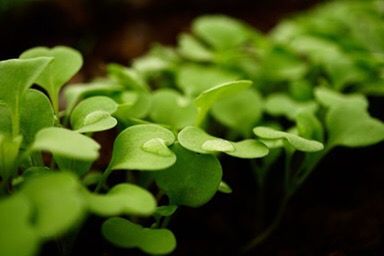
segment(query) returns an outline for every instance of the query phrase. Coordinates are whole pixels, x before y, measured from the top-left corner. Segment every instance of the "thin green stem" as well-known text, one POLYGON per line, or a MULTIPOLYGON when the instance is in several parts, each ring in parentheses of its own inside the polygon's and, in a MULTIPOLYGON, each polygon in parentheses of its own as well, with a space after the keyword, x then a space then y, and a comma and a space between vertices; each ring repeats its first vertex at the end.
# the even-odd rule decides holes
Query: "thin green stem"
POLYGON ((95 189, 95 192, 99 192, 104 185, 108 177, 111 174, 112 170, 112 169, 109 165, 106 170, 105 170, 98 183, 95 189))

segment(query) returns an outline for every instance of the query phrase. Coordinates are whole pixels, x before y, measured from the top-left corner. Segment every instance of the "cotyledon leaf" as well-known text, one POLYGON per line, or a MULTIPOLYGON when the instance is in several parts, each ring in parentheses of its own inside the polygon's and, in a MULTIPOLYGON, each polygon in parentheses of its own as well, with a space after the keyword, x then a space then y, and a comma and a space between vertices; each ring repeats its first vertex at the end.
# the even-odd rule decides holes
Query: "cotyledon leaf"
POLYGON ((148 124, 141 124, 132 126, 122 131, 116 139, 114 145, 112 159, 109 167, 113 170, 117 169, 140 170, 158 170, 166 168, 174 164, 176 160, 175 154, 168 148, 175 140, 174 134, 169 130, 158 125, 148 124))
POLYGON ((306 139, 297 135, 291 133, 280 131, 267 127, 257 127, 253 129, 253 131, 257 136, 264 139, 273 140, 286 140, 291 146, 300 151, 310 152, 314 152, 322 150, 324 148, 323 144, 317 141, 313 140, 306 139))
POLYGON ((91 161, 96 159, 99 155, 98 151, 100 147, 100 145, 92 139, 86 136, 76 132, 64 128, 54 127, 50 127, 42 129, 38 132, 32 145, 32 150, 48 151, 55 155, 81 160, 87 160, 91 161))
POLYGON ((83 193, 87 204, 90 211, 98 215, 105 216, 114 216, 124 214, 144 216, 148 216, 155 212, 156 208, 156 201, 152 194, 142 188, 132 184, 120 184, 113 187, 106 195, 102 195, 91 193, 86 190, 83 193))
POLYGON ((112 128, 117 125, 117 120, 110 115, 117 110, 118 104, 114 101, 108 97, 102 96, 94 96, 86 99, 80 102, 74 109, 70 117, 72 128, 78 132, 83 133, 94 132, 106 130, 112 128))
POLYGON ((239 80, 237 81, 233 81, 218 85, 201 93, 194 101, 196 106, 197 106, 198 110, 197 124, 201 123, 205 117, 208 111, 214 104, 214 103, 223 98, 228 97, 238 92, 246 89, 250 87, 253 81, 245 80, 239 80))
POLYGON ((172 205, 183 205, 193 207, 198 207, 206 203, 214 196, 217 191, 222 178, 222 169, 220 163, 217 158, 209 154, 199 154, 185 149, 178 144, 174 144, 171 148, 177 157, 176 163, 167 169, 152 173, 153 174, 158 185, 168 196, 172 205))
POLYGON ((195 106, 192 101, 188 98, 180 94, 176 91, 169 89, 161 89, 154 92, 152 96, 152 105, 151 109, 150 114, 151 119, 157 123, 168 125, 177 129, 180 129, 186 126, 194 124, 197 114, 197 110, 195 106))
POLYGON ((41 129, 54 126, 55 118, 53 109, 51 104, 48 98, 42 93, 38 91, 33 89, 28 89, 22 98, 20 109, 20 120, 21 132, 23 136, 23 144, 28 145, 32 143, 36 135, 41 129))
POLYGON ((31 203, 35 211, 34 216, 34 228, 41 238, 46 239, 61 235, 79 222, 82 218, 85 211, 84 201, 79 192, 80 184, 74 175, 66 172, 62 172, 58 173, 51 173, 32 178, 22 187, 21 192, 31 203))
POLYGON ((38 84, 46 90, 52 101, 54 108, 57 113, 58 109, 58 97, 59 91, 64 84, 74 75, 78 72, 81 67, 83 63, 81 54, 77 51, 71 48, 63 46, 58 46, 53 48, 41 47, 36 47, 23 52, 19 58, 26 59, 37 57, 50 57, 54 59, 50 62, 46 69, 40 74, 36 81, 37 85, 38 84))
POLYGON ((9 197, 0 200, 0 223, 1 229, 0 234, 0 255, 34 256, 38 252, 38 248, 41 242, 30 220, 32 217, 32 206, 28 199, 21 194, 17 193, 9 197))
POLYGON ((206 132, 199 128, 191 126, 187 126, 178 135, 178 140, 181 145, 185 148, 198 153, 206 154, 210 154, 216 152, 223 152, 229 155, 240 158, 259 158, 264 156, 268 154, 269 150, 264 144, 252 139, 249 139, 238 142, 234 142, 212 136, 206 133, 206 132))
POLYGON ((121 84, 127 88, 130 89, 137 91, 142 91, 147 92, 149 91, 149 87, 144 80, 135 69, 127 68, 121 65, 117 64, 108 64, 107 69, 109 76, 116 80, 119 84, 121 84))
POLYGON ((196 61, 211 61, 213 58, 213 53, 194 37, 188 34, 181 34, 178 39, 178 52, 184 57, 191 60, 196 61))
POLYGON ((146 253, 159 255, 171 253, 175 249, 176 245, 176 241, 175 237, 171 231, 167 229, 156 229, 144 228, 141 226, 123 218, 119 217, 112 217, 105 221, 102 226, 102 233, 105 238, 116 246, 124 248, 138 248, 146 253))

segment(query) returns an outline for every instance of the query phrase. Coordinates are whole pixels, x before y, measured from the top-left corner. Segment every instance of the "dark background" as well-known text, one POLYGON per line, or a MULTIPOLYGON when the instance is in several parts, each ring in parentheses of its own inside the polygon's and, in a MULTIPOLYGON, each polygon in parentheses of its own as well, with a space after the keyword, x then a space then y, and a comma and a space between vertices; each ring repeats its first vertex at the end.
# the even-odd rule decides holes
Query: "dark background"
MULTIPOLYGON (((125 0, 103 1, 79 0, 19 1, 6 5, 4 1, 0 7, 0 59, 17 57, 24 50, 37 45, 51 46, 62 44, 71 46, 80 50, 85 58, 85 65, 76 80, 87 80, 96 75, 103 74, 105 63, 114 62, 129 64, 130 60, 141 55, 155 42, 172 45, 181 31, 188 31, 191 20, 200 14, 219 13, 230 15, 246 21, 262 31, 267 32, 280 20, 297 12, 305 10, 322 1, 310 0, 279 0, 261 1, 231 0, 165 0, 161 1, 149 0, 125 0)), ((384 255, 382 246, 384 217, 384 160, 383 156, 384 148, 383 143, 366 149, 336 149, 325 159, 290 203, 280 226, 267 242, 245 255, 279 256, 312 255, 340 256, 347 255, 375 255, 379 256, 384 255)), ((178 239, 178 247, 173 255, 239 255, 242 247, 250 240, 258 226, 255 181, 247 165, 224 158, 224 177, 231 185, 234 191, 231 195, 219 194, 209 203, 200 209, 181 208, 169 225, 178 239)), ((116 250, 100 237, 99 231, 101 219, 93 217, 86 223, 71 255, 141 255, 136 251, 116 250)), ((279 187, 271 187, 266 199, 268 208, 266 219, 271 220, 279 202, 279 187)), ((279 180, 281 173, 280 166, 276 166, 269 175, 272 184, 279 180)), ((43 251, 43 255, 52 255, 52 244, 48 244, 43 251)), ((371 99, 374 106, 380 99, 371 99)))

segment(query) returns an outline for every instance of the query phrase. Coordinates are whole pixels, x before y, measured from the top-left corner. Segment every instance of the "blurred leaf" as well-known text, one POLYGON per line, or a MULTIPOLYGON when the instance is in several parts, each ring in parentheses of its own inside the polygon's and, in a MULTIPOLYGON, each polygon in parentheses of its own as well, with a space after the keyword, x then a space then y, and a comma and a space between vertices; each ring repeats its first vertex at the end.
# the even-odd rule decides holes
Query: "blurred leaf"
POLYGON ((261 119, 263 108, 263 102, 261 96, 257 91, 252 89, 249 89, 238 92, 230 97, 224 98, 214 104, 212 108, 212 115, 219 121, 230 128, 240 132, 244 135, 247 135, 258 121, 261 119))
POLYGON ((175 249, 176 245, 176 240, 173 234, 170 230, 166 229, 156 229, 144 228, 141 226, 125 219, 118 217, 113 217, 106 220, 103 224, 102 229, 102 233, 105 238, 116 246, 124 248, 138 248, 144 252, 150 254, 154 254, 158 255, 171 253, 175 249))
POLYGON ((219 185, 218 191, 224 193, 228 194, 232 193, 232 189, 226 182, 222 181, 221 181, 219 185))
POLYGON ((85 210, 83 201, 78 191, 80 186, 76 178, 69 173, 60 172, 62 173, 51 173, 31 180, 23 186, 21 190, 22 194, 30 200, 34 210, 34 228, 41 238, 46 239, 56 237, 61 235, 77 224, 82 218, 85 210))
POLYGON ((208 202, 216 193, 222 178, 222 171, 220 163, 214 156, 198 154, 187 150, 175 143, 172 148, 176 155, 177 159, 175 164, 168 168, 154 173, 153 174, 159 187, 167 194, 170 200, 170 204, 177 205, 184 205, 192 207, 198 207, 208 202))
POLYGON ((32 207, 28 200, 22 194, 16 194, 0 200, 0 224, 1 228, 0 245, 0 255, 32 256, 37 254, 40 241, 38 236, 33 227, 31 222, 32 214, 32 207))
POLYGON ((179 37, 178 41, 179 45, 178 48, 178 52, 184 57, 191 60, 196 61, 210 61, 213 59, 213 55, 211 51, 209 50, 201 43, 195 38, 192 36, 188 34, 181 34, 179 37))
POLYGON ((118 118, 121 122, 126 124, 130 122, 131 119, 138 119, 143 118, 147 116, 151 108, 151 103, 152 105, 150 94, 144 93, 126 91, 113 98, 119 103, 117 111, 113 115, 118 118))
POLYGON ((223 83, 232 81, 238 79, 239 75, 224 69, 214 66, 207 66, 191 64, 181 66, 178 70, 176 80, 177 85, 186 95, 191 96, 195 96, 201 93, 206 90, 223 83))
POLYGON ((147 92, 149 91, 149 87, 144 80, 135 70, 131 68, 127 68, 118 64, 109 64, 107 68, 109 76, 116 80, 119 84, 123 85, 125 88, 130 89, 136 91, 142 91, 147 92))
POLYGON ((146 170, 151 171, 164 169, 174 164, 176 160, 174 153, 167 147, 174 143, 175 137, 171 131, 158 125, 146 124, 141 125, 135 125, 128 128, 121 132, 115 141, 113 149, 113 155, 110 164, 110 168, 113 170, 119 169, 136 170, 146 170))
POLYGON ((17 159, 22 140, 22 136, 18 136, 14 138, 8 135, 2 134, 0 134, 0 177, 2 178, 3 182, 5 182, 16 173, 17 169, 17 159))
POLYGON ((91 193, 87 191, 84 191, 84 197, 86 201, 90 211, 98 215, 105 216, 112 216, 125 214, 134 215, 144 216, 148 216, 155 212, 156 208, 156 201, 154 197, 149 192, 144 189, 133 184, 118 184, 111 189, 106 195, 102 195, 91 193))
POLYGON ((152 105, 150 113, 150 116, 153 121, 160 124, 165 124, 175 128, 180 129, 188 125, 192 125, 195 121, 197 114, 196 108, 191 100, 181 95, 176 91, 169 89, 162 89, 155 91, 152 97, 152 105))

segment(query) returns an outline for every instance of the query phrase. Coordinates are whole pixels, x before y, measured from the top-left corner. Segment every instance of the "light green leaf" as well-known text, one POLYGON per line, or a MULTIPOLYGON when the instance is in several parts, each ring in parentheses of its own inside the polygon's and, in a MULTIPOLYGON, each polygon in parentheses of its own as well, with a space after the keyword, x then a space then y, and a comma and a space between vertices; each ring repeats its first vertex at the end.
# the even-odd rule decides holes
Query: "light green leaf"
POLYGON ((248 139, 238 142, 234 142, 215 137, 208 134, 201 129, 196 127, 188 126, 181 131, 178 135, 178 140, 183 147, 190 150, 194 152, 205 154, 210 154, 216 152, 223 152, 229 155, 240 158, 259 158, 264 156, 268 154, 268 148, 263 144, 255 140, 248 139))
POLYGON ((40 242, 39 238, 33 227, 31 222, 32 214, 32 207, 29 201, 21 194, 16 194, 0 200, 0 224, 1 228, 0 245, 0 255, 31 256, 36 255, 40 242))
POLYGON ((323 126, 314 113, 307 111, 302 111, 297 114, 295 120, 296 118, 296 124, 298 132, 299 135, 305 138, 308 138, 323 142, 324 132, 323 126))
POLYGON ((326 116, 326 122, 328 134, 328 142, 329 146, 338 146, 336 145, 351 147, 357 147, 366 146, 377 143, 384 140, 384 123, 377 119, 370 116, 366 110, 356 103, 357 104, 347 104, 335 106, 330 108, 326 116))
POLYGON ((191 64, 187 64, 180 67, 176 75, 176 84, 186 95, 191 96, 196 96, 204 91, 209 89, 220 84, 238 79, 239 75, 224 69, 213 66, 191 64))
POLYGON ((69 173, 60 172, 62 173, 53 173, 31 179, 21 188, 21 193, 30 200, 35 210, 34 215, 34 228, 41 238, 46 239, 59 236, 73 227, 81 220, 85 211, 84 203, 78 191, 80 186, 76 178, 69 173))
POLYGON ((157 123, 162 124, 168 125, 177 129, 180 129, 188 125, 192 125, 195 121, 197 115, 197 111, 192 101, 188 98, 181 95, 176 91, 169 89, 161 89, 153 93, 152 99, 152 106, 150 112, 150 116, 153 121, 157 123))
POLYGON ((117 111, 113 115, 118 118, 121 122, 125 124, 129 124, 132 119, 138 119, 143 118, 147 116, 151 108, 151 103, 152 105, 150 94, 146 93, 135 92, 129 91, 125 91, 120 94, 114 98, 119 104, 117 111))
POLYGON ((149 87, 144 80, 139 74, 137 71, 131 68, 127 68, 118 64, 108 64, 107 69, 109 76, 128 89, 136 91, 142 91, 147 92, 149 91, 149 87))
POLYGON ((110 115, 117 110, 118 106, 116 102, 109 98, 104 96, 94 96, 86 99, 82 101, 76 106, 71 115, 71 122, 72 128, 78 132, 83 133, 95 132, 100 131, 107 130, 112 128, 117 125, 117 120, 110 115))
POLYGON ((0 134, 0 177, 5 181, 16 174, 17 168, 17 159, 22 140, 22 136, 18 136, 14 138, 8 135, 2 134, 0 134))
POLYGON ((34 143, 32 145, 32 150, 48 151, 55 155, 74 159, 81 160, 91 161, 96 159, 99 155, 98 151, 100 147, 95 141, 88 137, 73 131, 63 128, 53 127, 45 128, 39 131, 36 136, 34 143))
POLYGON ((46 90, 52 101, 56 113, 58 109, 58 99, 59 91, 64 84, 74 75, 78 72, 81 67, 83 63, 81 54, 77 51, 71 48, 63 46, 59 46, 52 48, 40 47, 36 47, 23 52, 19 58, 26 59, 37 57, 53 57, 53 60, 49 64, 47 68, 41 73, 36 82, 38 84, 46 90))
POLYGON ((268 127, 257 127, 253 129, 254 133, 261 138, 269 140, 285 140, 294 148, 300 151, 310 152, 314 152, 322 150, 324 148, 323 144, 317 141, 313 140, 306 139, 297 135, 294 134, 276 130, 268 127))
POLYGON ((6 135, 11 135, 12 133, 12 121, 11 112, 7 105, 3 104, 0 103, 0 117, 1 115, 0 122, 0 133, 6 135))
POLYGON ((301 102, 296 101, 292 99, 288 96, 284 94, 280 93, 275 93, 268 96, 265 102, 265 111, 269 114, 275 116, 284 116, 291 120, 295 120, 296 116, 301 112, 305 111, 306 112, 312 112, 312 113, 317 111, 318 107, 317 103, 313 101, 301 102))
POLYGON ((71 157, 60 156, 56 154, 55 156, 54 154, 54 159, 56 163, 60 170, 67 170, 74 173, 79 177, 81 177, 87 173, 90 169, 93 163, 93 160, 81 160, 70 158, 71 157))
POLYGON ((138 248, 144 252, 150 254, 154 254, 159 255, 171 253, 175 249, 176 245, 176 241, 175 237, 171 231, 167 229, 156 229, 144 228, 125 219, 118 217, 112 217, 105 221, 102 226, 102 233, 105 238, 116 246, 124 248, 138 248))
POLYGON ((241 22, 229 17, 217 15, 210 16, 203 16, 196 19, 192 25, 192 29, 193 33, 217 50, 225 50, 229 48, 237 47, 244 43, 249 39, 250 35, 248 28, 243 24, 241 22))
POLYGON ((157 184, 168 196, 170 200, 170 204, 177 205, 184 205, 192 207, 198 207, 208 202, 216 193, 222 178, 222 171, 220 163, 213 155, 204 155, 195 153, 187 150, 177 144, 171 146, 177 157, 176 163, 172 166, 164 170, 153 173, 157 184))
POLYGON ((222 181, 221 181, 219 185, 218 191, 224 193, 228 194, 232 193, 232 189, 226 182, 222 181))
POLYGON ((119 134, 115 141, 113 149, 113 154, 110 166, 112 170, 120 169, 137 170, 148 170, 148 171, 164 169, 174 164, 176 160, 174 153, 167 147, 174 143, 175 138, 174 134, 169 130, 158 125, 146 124, 141 125, 135 125, 128 128, 119 134))
POLYGON ((195 104, 198 109, 198 113, 197 124, 201 123, 205 117, 209 109, 218 101, 226 97, 230 97, 230 96, 243 90, 245 90, 251 86, 252 82, 247 80, 240 80, 221 84, 216 86, 201 93, 195 100, 195 104))
POLYGON ((361 94, 347 94, 349 95, 339 93, 327 88, 323 87, 320 87, 315 89, 315 96, 318 101, 324 106, 327 107, 342 106, 347 104, 348 105, 354 105, 358 106, 363 109, 369 108, 368 107, 368 102, 366 98, 361 94))
POLYGON ((252 89, 249 89, 238 92, 230 97, 225 98, 215 103, 212 108, 212 113, 213 117, 223 124, 230 128, 240 132, 246 136, 260 119, 262 114, 263 108, 263 104, 261 96, 258 92, 252 89))
POLYGON ((188 34, 181 34, 178 41, 179 45, 178 48, 178 52, 184 57, 191 60, 196 61, 210 61, 213 59, 213 55, 211 51, 209 50, 201 43, 195 38, 192 36, 188 34))
POLYGON ((34 139, 37 132, 44 128, 53 126, 55 121, 54 111, 50 102, 48 98, 42 93, 38 91, 33 89, 28 89, 22 98, 20 109, 20 120, 21 132, 23 136, 23 144, 28 145, 32 143, 34 139))
POLYGON ((125 214, 143 216, 148 216, 155 212, 156 208, 156 201, 154 197, 149 192, 142 188, 132 184, 120 184, 113 187, 106 195, 102 195, 91 193, 85 190, 83 193, 89 209, 93 213, 103 216, 113 216, 125 214))

